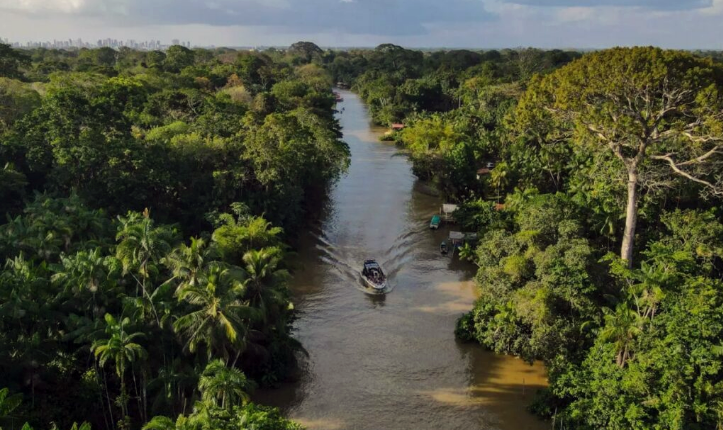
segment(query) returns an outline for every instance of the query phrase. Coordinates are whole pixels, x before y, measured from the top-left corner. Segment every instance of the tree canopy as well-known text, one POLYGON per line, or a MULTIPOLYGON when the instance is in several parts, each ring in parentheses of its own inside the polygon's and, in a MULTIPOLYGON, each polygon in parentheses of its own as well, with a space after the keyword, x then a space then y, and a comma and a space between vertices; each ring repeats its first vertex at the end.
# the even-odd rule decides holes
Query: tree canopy
POLYGON ((0 228, 0 388, 0 414, 14 407, 14 420, 27 421, 26 429, 47 427, 51 422, 58 427, 128 429, 167 427, 299 429, 298 425, 282 418, 276 410, 247 403, 253 387, 276 385, 292 376, 300 344, 290 335, 294 312, 287 286, 287 242, 348 164, 349 153, 334 115, 329 74, 320 67, 249 52, 192 50, 176 45, 163 52, 103 49, 71 51, 35 50, 26 54, 0 44, 0 207, 7 220, 0 228))
POLYGON ((533 80, 520 101, 517 114, 522 133, 531 133, 544 140, 572 139, 595 150, 612 151, 627 175, 627 193, 626 224, 620 257, 632 263, 640 187, 664 186, 667 171, 703 185, 702 191, 723 194, 723 177, 720 173, 723 166, 723 101, 719 93, 723 80, 723 68, 706 59, 678 51, 664 51, 658 48, 618 48, 588 55, 542 79, 533 80))
POLYGON ((478 233, 479 241, 465 245, 457 255, 475 263, 480 296, 472 310, 459 319, 456 333, 460 339, 478 343, 496 352, 517 355, 529 361, 540 359, 547 365, 550 387, 539 392, 531 410, 553 420, 555 428, 606 429, 651 429, 716 428, 721 426, 721 361, 720 355, 721 252, 723 143, 720 56, 647 47, 611 49, 587 53, 525 49, 478 52, 417 52, 387 43, 375 49, 339 53, 325 65, 338 81, 349 83, 368 104, 374 121, 384 126, 402 122, 405 129, 384 135, 409 153, 415 174, 461 208, 454 214, 462 230, 478 233))

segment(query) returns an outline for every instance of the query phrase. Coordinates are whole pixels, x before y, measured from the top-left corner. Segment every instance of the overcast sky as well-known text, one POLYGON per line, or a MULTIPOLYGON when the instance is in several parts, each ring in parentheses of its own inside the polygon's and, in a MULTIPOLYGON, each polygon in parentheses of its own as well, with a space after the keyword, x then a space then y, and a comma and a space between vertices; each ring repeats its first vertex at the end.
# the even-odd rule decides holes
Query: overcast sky
POLYGON ((189 40, 196 45, 236 46, 287 45, 299 40, 310 40, 322 46, 374 46, 388 41, 410 47, 456 47, 489 48, 529 46, 548 48, 597 48, 622 45, 655 45, 673 48, 723 49, 723 0, 0 0, 0 37, 20 42, 75 38, 93 41, 107 37, 122 39, 159 39, 166 44, 172 39, 189 40))

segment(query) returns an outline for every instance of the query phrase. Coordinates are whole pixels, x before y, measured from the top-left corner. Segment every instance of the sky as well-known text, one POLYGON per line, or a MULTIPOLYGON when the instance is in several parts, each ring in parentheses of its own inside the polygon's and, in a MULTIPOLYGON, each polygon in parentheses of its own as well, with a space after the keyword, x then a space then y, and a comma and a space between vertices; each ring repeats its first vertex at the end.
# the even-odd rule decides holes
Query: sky
POLYGON ((375 46, 381 43, 393 43, 409 47, 499 48, 512 47, 569 48, 602 48, 614 46, 649 45, 683 49, 723 49, 723 0, 0 0, 0 37, 19 42, 77 38, 92 42, 102 38, 170 41, 174 39, 189 41, 198 46, 285 46, 300 40, 311 41, 323 47, 375 46))

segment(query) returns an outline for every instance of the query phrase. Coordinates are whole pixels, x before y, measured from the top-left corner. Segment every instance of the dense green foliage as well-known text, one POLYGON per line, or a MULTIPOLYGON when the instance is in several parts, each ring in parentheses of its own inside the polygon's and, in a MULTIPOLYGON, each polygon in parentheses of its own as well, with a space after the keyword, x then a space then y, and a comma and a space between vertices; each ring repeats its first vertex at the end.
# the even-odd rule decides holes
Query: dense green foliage
POLYGON ((144 209, 151 200, 156 219, 180 223, 189 232, 208 230, 207 214, 215 210, 227 211, 232 202, 244 202, 254 214, 264 213, 272 223, 287 228, 297 227, 303 219, 305 204, 322 196, 329 181, 345 167, 347 149, 339 140, 338 126, 332 115, 333 97, 329 89, 331 80, 320 70, 311 65, 297 70, 263 55, 244 53, 209 57, 181 47, 173 47, 165 53, 102 50, 73 53, 40 50, 33 53, 33 63, 25 78, 42 81, 33 84, 0 77, 0 131, 6 129, 0 149, 0 159, 26 178, 26 186, 1 191, 7 193, 42 189, 65 194, 74 189, 82 198, 115 214, 144 209))
POLYGON ((593 429, 711 429, 723 426, 723 283, 723 211, 721 206, 723 159, 723 69, 715 61, 690 53, 649 48, 616 49, 586 54, 527 50, 479 53, 464 51, 426 54, 384 44, 374 51, 342 53, 326 66, 338 81, 350 83, 369 104, 374 118, 380 124, 404 122, 405 129, 390 136, 409 152, 418 178, 432 181, 448 199, 462 203, 456 217, 463 230, 480 233, 479 246, 463 248, 459 255, 476 263, 480 297, 472 311, 460 318, 456 332, 460 339, 477 342, 493 350, 547 363, 550 385, 533 405, 533 411, 555 420, 555 427, 593 429))
POLYGON ((289 334, 294 312, 286 286, 286 243, 348 163, 348 151, 333 115, 333 98, 329 73, 305 60, 247 52, 190 50, 176 45, 161 53, 108 49, 69 51, 34 50, 23 54, 0 44, 0 210, 8 217, 0 232, 0 382, 1 411, 10 421, 40 428, 86 422, 96 429, 156 427, 299 429, 272 410, 248 404, 248 393, 257 385, 271 386, 291 376, 300 346, 289 334))
POLYGON ((0 229, 0 259, 7 262, 0 274, 0 388, 0 425, 10 416, 38 427, 89 422, 96 428, 197 429, 236 428, 298 429, 273 411, 248 403, 248 393, 257 385, 272 385, 289 374, 299 347, 289 333, 294 314, 286 288, 285 241, 349 161, 333 113, 332 81, 350 85, 368 104, 375 123, 403 123, 405 128, 387 136, 409 152, 416 176, 435 184, 448 199, 461 203, 457 218, 463 230, 479 233, 479 245, 459 252, 478 266, 479 301, 458 321, 457 336, 493 350, 547 363, 550 384, 531 408, 566 429, 710 429, 723 427, 723 213, 720 182, 723 169, 723 73, 717 53, 689 53, 648 48, 615 49, 585 54, 534 50, 418 52, 387 44, 373 50, 327 51, 301 41, 285 51, 250 52, 190 50, 179 46, 157 53, 107 49, 70 51, 33 50, 24 55, 0 45, 0 208, 9 218, 0 229))
POLYGON ((578 57, 578 53, 558 51, 541 51, 532 49, 476 52, 466 50, 444 51, 424 53, 386 44, 373 50, 340 52, 327 59, 325 66, 338 82, 348 83, 367 103, 374 121, 382 125, 405 123, 406 129, 402 132, 396 132, 391 137, 409 151, 415 174, 422 179, 433 181, 441 191, 452 198, 489 195, 499 191, 499 185, 504 185, 504 172, 489 184, 477 180, 477 170, 498 159, 503 135, 500 131, 500 126, 524 88, 524 84, 536 73, 547 72, 578 57))

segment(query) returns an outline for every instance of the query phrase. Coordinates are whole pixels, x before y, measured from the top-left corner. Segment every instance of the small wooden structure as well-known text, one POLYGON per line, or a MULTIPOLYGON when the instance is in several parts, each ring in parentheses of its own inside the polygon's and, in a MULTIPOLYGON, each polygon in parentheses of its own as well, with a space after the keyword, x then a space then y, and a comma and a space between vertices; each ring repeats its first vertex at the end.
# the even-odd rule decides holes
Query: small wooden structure
POLYGON ((458 205, 454 204, 443 204, 441 209, 441 213, 444 215, 445 221, 450 222, 455 222, 454 213, 458 208, 458 205))
POLYGON ((484 176, 489 175, 491 171, 489 168, 479 168, 477 172, 477 179, 479 180, 484 176))
POLYGON ((465 240, 465 234, 461 232, 451 231, 450 230, 449 237, 449 243, 454 247, 460 247, 464 244, 465 240))
POLYGON ((405 127, 405 125, 401 123, 395 123, 391 125, 391 129, 394 131, 400 131, 404 129, 405 127))

